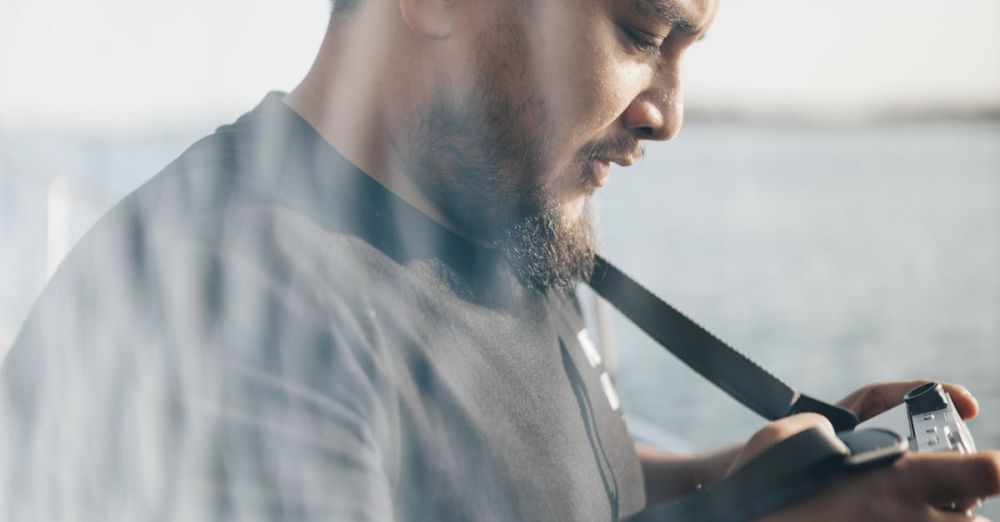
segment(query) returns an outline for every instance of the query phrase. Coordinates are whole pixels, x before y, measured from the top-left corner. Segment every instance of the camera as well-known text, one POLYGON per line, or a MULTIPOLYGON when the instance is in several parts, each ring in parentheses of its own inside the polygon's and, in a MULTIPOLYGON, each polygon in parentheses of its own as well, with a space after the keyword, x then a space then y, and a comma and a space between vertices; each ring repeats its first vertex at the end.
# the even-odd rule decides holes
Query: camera
POLYGON ((938 382, 931 382, 915 388, 905 395, 903 404, 869 420, 859 425, 858 428, 884 428, 903 434, 907 433, 910 450, 916 452, 930 452, 953 451, 964 453, 972 453, 977 451, 971 434, 955 408, 950 396, 938 382))

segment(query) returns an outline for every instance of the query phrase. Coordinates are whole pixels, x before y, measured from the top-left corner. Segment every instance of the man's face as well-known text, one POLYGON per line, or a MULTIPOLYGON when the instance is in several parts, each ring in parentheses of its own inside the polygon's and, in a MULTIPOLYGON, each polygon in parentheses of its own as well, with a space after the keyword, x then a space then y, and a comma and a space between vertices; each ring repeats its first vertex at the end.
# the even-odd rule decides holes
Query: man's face
POLYGON ((480 4, 470 23, 479 28, 472 49, 476 70, 470 86, 444 88, 409 135, 409 164, 417 180, 447 215, 472 234, 503 247, 524 280, 535 288, 564 287, 589 274, 594 252, 594 238, 586 203, 591 194, 608 179, 611 162, 627 166, 640 157, 642 140, 667 140, 678 131, 683 117, 679 69, 682 53, 702 35, 714 16, 717 0, 490 0, 480 4))

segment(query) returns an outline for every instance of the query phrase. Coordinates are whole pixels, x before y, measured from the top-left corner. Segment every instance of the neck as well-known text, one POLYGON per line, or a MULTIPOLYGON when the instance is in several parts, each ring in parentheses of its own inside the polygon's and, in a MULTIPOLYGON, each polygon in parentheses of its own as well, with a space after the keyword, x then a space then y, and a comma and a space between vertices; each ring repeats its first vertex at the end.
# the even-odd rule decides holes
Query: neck
MULTIPOLYGON (((410 177, 392 140, 394 125, 404 124, 410 118, 398 116, 406 112, 404 100, 386 86, 399 86, 401 77, 391 54, 394 44, 362 37, 380 32, 367 30, 374 25, 375 10, 359 9, 348 24, 335 21, 328 30, 317 59, 303 81, 284 98, 284 102, 304 119, 332 146, 374 180, 441 225, 468 239, 468 235, 442 212, 410 177), (366 42, 367 53, 357 52, 358 42, 366 42), (383 78, 393 78, 390 83, 383 78)), ((406 132, 394 133, 405 137, 406 132)))

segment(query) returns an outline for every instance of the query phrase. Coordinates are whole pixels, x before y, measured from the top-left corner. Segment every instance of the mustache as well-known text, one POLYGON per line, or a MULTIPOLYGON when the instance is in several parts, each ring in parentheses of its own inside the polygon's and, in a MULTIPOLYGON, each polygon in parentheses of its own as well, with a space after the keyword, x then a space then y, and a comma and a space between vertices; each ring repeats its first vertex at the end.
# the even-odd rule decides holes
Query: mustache
POLYGON ((626 135, 621 137, 609 138, 589 143, 582 148, 578 154, 578 160, 586 162, 604 158, 626 157, 633 158, 637 161, 643 157, 645 150, 643 145, 638 139, 631 135, 626 135))

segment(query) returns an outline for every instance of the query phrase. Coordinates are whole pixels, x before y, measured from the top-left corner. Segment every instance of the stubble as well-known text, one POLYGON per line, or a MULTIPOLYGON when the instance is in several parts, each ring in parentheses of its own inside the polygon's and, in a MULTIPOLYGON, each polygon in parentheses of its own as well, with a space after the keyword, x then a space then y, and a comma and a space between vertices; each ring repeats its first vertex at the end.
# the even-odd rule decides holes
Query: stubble
MULTIPOLYGON (((491 34, 482 36, 478 46, 479 70, 472 92, 457 96, 442 91, 407 135, 405 161, 413 179, 444 213, 470 235, 502 251, 517 276, 526 287, 542 292, 550 289, 563 291, 588 277, 594 265, 596 238, 588 203, 576 219, 565 218, 558 198, 547 188, 552 166, 547 159, 552 149, 552 121, 540 87, 525 92, 524 74, 525 38, 514 21, 506 20, 491 34)), ((579 162, 578 174, 582 189, 588 193, 594 188, 584 163, 579 162)))

